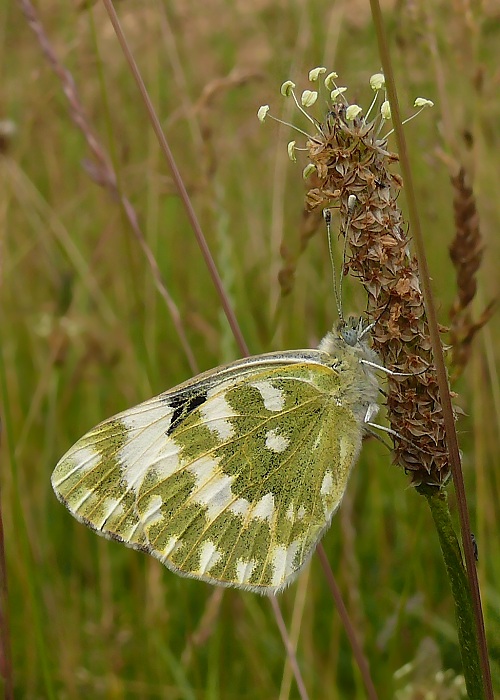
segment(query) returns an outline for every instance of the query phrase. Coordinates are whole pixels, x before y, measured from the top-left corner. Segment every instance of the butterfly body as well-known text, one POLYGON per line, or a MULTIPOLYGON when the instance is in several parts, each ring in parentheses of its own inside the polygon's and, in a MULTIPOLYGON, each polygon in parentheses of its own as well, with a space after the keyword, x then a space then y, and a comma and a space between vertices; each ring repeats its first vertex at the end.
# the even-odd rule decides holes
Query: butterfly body
POLYGON ((103 535, 149 553, 177 573, 214 583, 265 593, 277 593, 289 584, 306 564, 341 501, 351 469, 360 451, 364 424, 377 410, 378 383, 373 368, 362 361, 376 362, 376 356, 364 339, 360 325, 352 336, 339 331, 327 334, 317 350, 294 350, 253 356, 203 373, 173 389, 105 421, 83 436, 58 463, 51 478, 55 493, 77 519, 103 535))

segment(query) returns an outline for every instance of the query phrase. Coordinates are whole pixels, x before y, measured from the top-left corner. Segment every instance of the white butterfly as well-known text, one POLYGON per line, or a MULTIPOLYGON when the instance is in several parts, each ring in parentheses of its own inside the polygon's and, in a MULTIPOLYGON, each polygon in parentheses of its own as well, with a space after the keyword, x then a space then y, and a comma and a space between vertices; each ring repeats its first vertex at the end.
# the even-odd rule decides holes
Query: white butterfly
POLYGON ((279 592, 293 580, 308 561, 343 497, 351 468, 359 455, 364 429, 378 410, 377 356, 365 340, 371 327, 351 320, 325 336, 318 349, 277 352, 254 356, 205 372, 175 388, 104 421, 81 438, 60 460, 51 476, 55 494, 76 518, 102 535, 151 554, 176 573, 214 583, 268 594, 279 592))

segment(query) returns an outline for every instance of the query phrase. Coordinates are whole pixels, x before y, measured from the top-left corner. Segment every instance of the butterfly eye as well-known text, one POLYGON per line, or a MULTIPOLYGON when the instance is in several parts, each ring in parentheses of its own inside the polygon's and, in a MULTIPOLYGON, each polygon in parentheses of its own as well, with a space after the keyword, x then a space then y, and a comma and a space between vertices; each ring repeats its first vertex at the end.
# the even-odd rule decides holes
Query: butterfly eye
POLYGON ((346 344, 352 347, 354 347, 358 341, 359 335, 357 329, 351 328, 344 326, 340 332, 342 337, 346 344))

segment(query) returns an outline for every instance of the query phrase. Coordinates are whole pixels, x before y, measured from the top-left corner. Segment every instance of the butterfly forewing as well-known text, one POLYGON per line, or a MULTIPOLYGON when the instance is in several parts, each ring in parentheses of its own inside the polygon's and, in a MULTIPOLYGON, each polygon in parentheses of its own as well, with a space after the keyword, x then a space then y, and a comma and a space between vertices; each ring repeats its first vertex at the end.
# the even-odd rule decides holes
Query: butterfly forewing
POLYGON ((100 424, 77 442, 58 464, 51 479, 57 495, 78 518, 102 534, 122 540, 130 546, 146 550, 178 573, 225 585, 232 585, 263 592, 275 592, 289 583, 307 561, 341 499, 351 467, 359 450, 362 433, 345 394, 345 381, 333 365, 332 358, 318 351, 293 351, 251 358, 203 375, 100 424))

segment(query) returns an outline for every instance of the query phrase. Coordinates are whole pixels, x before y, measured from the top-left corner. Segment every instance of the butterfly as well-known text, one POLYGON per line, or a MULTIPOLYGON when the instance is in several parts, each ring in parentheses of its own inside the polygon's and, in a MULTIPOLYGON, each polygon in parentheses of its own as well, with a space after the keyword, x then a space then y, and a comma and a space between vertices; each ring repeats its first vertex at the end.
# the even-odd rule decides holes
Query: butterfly
POLYGON ((293 350, 256 355, 205 372, 176 387, 100 423, 75 443, 58 463, 52 475, 52 486, 59 499, 79 521, 103 536, 151 554, 175 573, 209 582, 265 594, 277 594, 293 581, 309 560, 342 499, 352 467, 358 457, 365 428, 378 410, 377 358, 367 339, 371 326, 351 318, 327 334, 316 349, 293 350))

